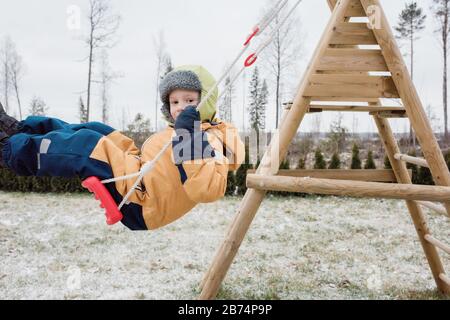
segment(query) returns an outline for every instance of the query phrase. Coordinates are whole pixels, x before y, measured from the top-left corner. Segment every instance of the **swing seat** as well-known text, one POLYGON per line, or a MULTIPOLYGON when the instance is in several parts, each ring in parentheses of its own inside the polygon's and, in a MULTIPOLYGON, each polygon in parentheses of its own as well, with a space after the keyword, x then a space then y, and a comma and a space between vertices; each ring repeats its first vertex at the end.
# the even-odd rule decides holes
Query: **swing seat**
POLYGON ((90 177, 82 182, 82 186, 90 192, 94 194, 96 200, 98 200, 101 202, 100 207, 105 209, 106 223, 109 225, 113 225, 122 220, 123 216, 119 210, 116 203, 109 192, 106 188, 97 177, 90 177))

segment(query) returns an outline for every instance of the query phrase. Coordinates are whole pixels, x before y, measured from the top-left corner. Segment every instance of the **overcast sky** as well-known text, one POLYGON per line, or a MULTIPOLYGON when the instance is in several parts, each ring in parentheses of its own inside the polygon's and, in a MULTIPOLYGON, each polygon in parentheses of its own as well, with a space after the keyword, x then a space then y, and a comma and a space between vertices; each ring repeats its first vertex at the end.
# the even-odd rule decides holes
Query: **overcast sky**
MULTIPOLYGON (((120 120, 124 107, 129 120, 138 112, 142 112, 153 121, 155 105, 155 83, 156 61, 153 40, 160 30, 164 30, 167 46, 174 65, 191 64, 202 64, 218 78, 227 61, 231 61, 242 47, 242 42, 260 16, 260 11, 264 2, 260 0, 174 0, 156 1, 134 0, 111 0, 115 12, 119 13, 123 19, 119 32, 120 40, 117 46, 110 50, 110 63, 113 69, 122 73, 124 77, 117 80, 111 91, 113 109, 111 113, 111 124, 121 129, 120 120)), ((71 122, 78 122, 77 100, 86 87, 87 63, 79 61, 87 55, 87 49, 78 37, 87 32, 86 24, 82 24, 81 30, 70 30, 67 26, 67 7, 74 5, 79 6, 83 19, 88 11, 88 0, 44 0, 40 1, 18 0, 12 1, 0 0, 0 38, 8 34, 15 43, 27 66, 27 72, 22 85, 23 100, 27 110, 30 101, 34 95, 41 97, 50 107, 49 114, 71 122)), ((428 10, 431 0, 418 0, 419 6, 423 7, 428 15, 426 30, 421 34, 422 38, 416 43, 415 82, 425 106, 431 105, 435 114, 442 118, 442 70, 442 59, 439 44, 433 31, 436 27, 433 17, 428 10)), ((330 16, 327 0, 304 0, 297 10, 302 22, 302 40, 305 48, 303 58, 299 63, 302 71, 307 63, 330 16)), ((396 24, 399 13, 407 0, 380 0, 392 25, 396 24)), ((242 97, 237 97, 233 111, 234 123, 242 127, 242 97)), ((359 130, 364 131, 376 131, 370 116, 358 116, 359 130)), ((406 120, 397 120, 392 123, 398 132, 407 128, 406 120)), ((273 128, 273 101, 267 115, 268 128, 273 128)), ((306 116, 302 131, 311 129, 312 116, 306 116)), ((334 114, 323 117, 322 130, 326 130, 334 114)), ((92 120, 101 120, 100 108, 94 108, 92 120)), ((351 129, 352 117, 347 115, 344 122, 351 129)), ((297 86, 303 73, 299 72, 298 78, 292 86, 297 86)), ((98 96, 98 90, 94 88, 94 94, 98 96)))

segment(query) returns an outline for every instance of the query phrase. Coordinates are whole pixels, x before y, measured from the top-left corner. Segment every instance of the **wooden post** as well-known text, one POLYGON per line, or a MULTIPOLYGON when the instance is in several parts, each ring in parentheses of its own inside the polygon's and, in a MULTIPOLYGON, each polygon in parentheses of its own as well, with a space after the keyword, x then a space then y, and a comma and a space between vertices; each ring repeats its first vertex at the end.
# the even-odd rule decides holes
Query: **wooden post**
MULTIPOLYGON (((215 258, 211 266, 201 294, 199 299, 211 299, 215 298, 222 282, 248 230, 265 195, 264 191, 249 189, 242 203, 232 228, 224 241, 223 248, 215 258)), ((280 160, 284 158, 290 143, 297 132, 299 125, 307 111, 308 107, 310 103, 310 99, 303 96, 303 93, 309 84, 309 79, 316 70, 321 58, 328 47, 332 34, 333 29, 339 23, 344 21, 345 17, 345 11, 347 8, 350 0, 339 0, 336 5, 331 18, 313 55, 312 60, 307 69, 304 77, 300 84, 291 109, 287 115, 285 122, 279 131, 279 152, 278 167, 280 163, 280 160)), ((271 145, 266 152, 261 163, 260 173, 265 175, 276 174, 271 168, 271 156, 273 144, 278 142, 272 141, 271 145)))
MULTIPOLYGON (((417 233, 424 251, 434 278, 438 288, 441 292, 446 294, 450 293, 450 286, 441 279, 440 275, 445 273, 439 254, 435 246, 428 242, 425 238, 425 236, 431 234, 427 224, 425 216, 421 208, 417 203, 418 202, 408 200, 406 203, 414 224, 417 233)), ((374 119, 388 156, 393 169, 399 183, 407 184, 411 184, 412 182, 405 163, 395 158, 395 155, 401 153, 395 139, 394 135, 390 127, 388 120, 374 116, 374 119)))
MULTIPOLYGON (((450 186, 450 174, 445 161, 435 137, 428 118, 425 112, 416 89, 413 84, 408 70, 396 42, 390 26, 383 10, 378 0, 361 0, 361 3, 368 16, 375 13, 376 19, 374 26, 373 31, 378 42, 381 48, 382 53, 388 66, 397 89, 406 109, 408 117, 415 132, 422 149, 424 156, 428 164, 436 185, 445 186, 450 186)), ((443 203, 450 215, 450 202, 443 203)))

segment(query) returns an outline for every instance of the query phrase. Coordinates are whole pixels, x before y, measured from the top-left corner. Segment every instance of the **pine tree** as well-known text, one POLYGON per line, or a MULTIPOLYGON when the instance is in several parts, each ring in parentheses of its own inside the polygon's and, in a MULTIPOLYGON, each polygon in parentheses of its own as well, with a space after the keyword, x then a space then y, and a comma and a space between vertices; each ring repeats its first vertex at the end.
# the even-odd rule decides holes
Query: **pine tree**
POLYGON ((326 169, 326 162, 324 159, 324 157, 320 149, 321 148, 318 148, 315 153, 315 160, 314 169, 326 169))
POLYGON ((340 158, 338 153, 337 152, 333 154, 332 158, 328 167, 328 169, 340 169, 341 167, 341 163, 340 158))
MULTIPOLYGON (((409 161, 406 165, 408 170, 409 169, 412 170, 412 180, 413 184, 418 184, 419 182, 419 174, 418 176, 419 171, 418 166, 415 164, 409 163, 409 161)), ((416 157, 416 154, 415 150, 410 150, 408 153, 409 156, 416 157)))
POLYGON ((351 169, 362 169, 361 165, 361 161, 359 157, 359 148, 357 144, 355 142, 352 149, 352 156, 351 169))
POLYGON ((388 155, 385 155, 384 160, 384 168, 387 169, 392 169, 392 166, 389 159, 388 155))
MULTIPOLYGON (((423 12, 422 8, 419 8, 416 1, 414 1, 405 4, 405 7, 402 11, 399 16, 398 26, 394 27, 397 33, 397 38, 400 39, 409 41, 410 49, 410 67, 411 79, 414 79, 414 41, 419 39, 418 34, 425 29, 426 16, 423 12)), ((413 141, 415 147, 415 138, 413 133, 412 126, 410 126, 410 141, 413 141)))
POLYGON ((261 153, 260 150, 260 130, 265 130, 265 119, 266 109, 268 101, 268 88, 265 79, 262 84, 260 79, 258 67, 255 67, 249 87, 250 91, 250 100, 249 106, 250 124, 252 129, 256 135, 257 150, 258 161, 261 153))
POLYGON ((87 108, 85 106, 82 98, 80 95, 79 102, 79 115, 80 123, 86 123, 88 120, 87 108))
POLYGON ((290 162, 288 157, 286 157, 284 161, 280 164, 280 168, 278 169, 283 170, 289 170, 290 168, 290 162))
POLYGON ((251 127, 256 131, 265 129, 265 117, 267 104, 268 94, 268 88, 265 79, 262 84, 260 79, 258 67, 255 67, 249 87, 250 87, 250 102, 249 106, 250 122, 251 127))
POLYGON ((424 185, 433 185, 435 184, 430 169, 425 167, 420 167, 418 170, 418 183, 424 185))
POLYGON ((227 178, 227 182, 226 195, 232 196, 235 194, 236 188, 236 180, 235 173, 229 170, 227 178))
POLYGON ((147 139, 150 134, 150 119, 146 119, 143 113, 137 113, 134 120, 131 124, 128 125, 128 131, 132 134, 133 138, 135 141, 136 145, 142 145, 145 140, 147 139))
POLYGON ((225 81, 225 85, 227 89, 223 96, 219 109, 220 112, 219 117, 226 122, 232 122, 232 108, 234 97, 235 89, 234 85, 229 86, 231 82, 231 78, 228 76, 225 81))
POLYGON ((250 164, 249 157, 249 148, 248 141, 246 141, 245 152, 245 160, 244 162, 239 168, 236 172, 235 176, 237 193, 241 195, 245 194, 246 190, 247 190, 246 183, 247 170, 251 169, 254 167, 250 164))
POLYGON ((376 166, 373 157, 373 153, 370 149, 368 152, 368 157, 365 164, 364 169, 376 169, 376 166))
POLYGON ((297 169, 302 170, 304 170, 306 167, 305 159, 302 157, 300 157, 297 165, 297 169))
POLYGON ((264 78, 263 83, 261 89, 259 102, 260 116, 259 114, 260 122, 260 129, 265 131, 266 127, 266 112, 268 101, 268 99, 269 95, 267 82, 264 78))
POLYGON ((166 53, 164 58, 163 65, 163 71, 161 77, 162 80, 166 75, 174 70, 172 63, 172 61, 170 55, 167 53, 166 53))

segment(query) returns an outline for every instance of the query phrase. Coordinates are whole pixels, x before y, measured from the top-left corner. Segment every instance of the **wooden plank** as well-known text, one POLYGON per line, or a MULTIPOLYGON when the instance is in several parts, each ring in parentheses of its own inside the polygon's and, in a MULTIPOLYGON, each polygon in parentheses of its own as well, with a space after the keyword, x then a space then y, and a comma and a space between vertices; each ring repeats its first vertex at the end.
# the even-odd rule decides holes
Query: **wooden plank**
POLYGON ((367 23, 342 23, 336 27, 333 31, 333 35, 330 42, 330 45, 377 45, 377 42, 372 30, 368 28, 367 23))
POLYGON ((378 102, 378 98, 360 97, 362 98, 354 97, 320 97, 314 96, 309 99, 313 102, 324 102, 322 101, 331 102, 362 102, 366 103, 373 102, 378 102))
POLYGON ((367 98, 400 98, 391 77, 377 76, 345 75, 339 75, 315 74, 310 79, 310 84, 305 92, 305 96, 318 97, 344 97, 367 98))
POLYGON ((328 48, 325 53, 321 58, 317 70, 345 71, 346 70, 354 71, 377 72, 381 72, 388 71, 388 68, 380 50, 349 49, 347 48, 328 48))
MULTIPOLYGON (((344 170, 328 169, 326 170, 280 170, 277 176, 302 177, 307 177, 325 179, 352 180, 356 181, 379 182, 395 182, 397 181, 393 170, 379 169, 369 170, 371 169, 363 170, 344 170)), ((254 174, 257 170, 248 170, 246 174, 254 174)), ((412 170, 408 170, 411 177, 412 177, 412 170)))
POLYGON ((407 184, 397 184, 373 182, 352 181, 346 180, 322 179, 303 177, 305 178, 274 176, 267 176, 255 174, 247 175, 247 187, 251 189, 270 191, 277 191, 316 194, 320 194, 366 198, 375 198, 398 199, 412 200, 433 201, 447 201, 450 197, 450 187, 431 186, 427 186, 407 184))
POLYGON ((310 113, 317 112, 329 111, 348 112, 367 112, 377 114, 383 112, 393 112, 404 113, 405 109, 402 107, 383 107, 361 106, 342 106, 334 105, 336 106, 328 105, 312 105, 308 108, 310 113))
MULTIPOLYGON (((345 18, 356 17, 364 17, 367 15, 366 14, 359 0, 351 0, 345 13, 345 18)), ((336 5, 337 1, 338 0, 327 0, 327 2, 329 6, 331 11, 333 11, 336 5)))
POLYGON ((408 118, 407 113, 406 115, 406 110, 402 110, 404 111, 386 111, 372 112, 368 113, 371 115, 375 115, 381 118, 387 118, 385 119, 392 118, 408 118))
POLYGON ((311 84, 305 91, 304 95, 308 97, 347 97, 351 96, 357 98, 398 98, 398 95, 393 95, 391 92, 385 91, 381 87, 373 86, 366 86, 357 84, 351 85, 319 85, 311 84))
POLYGON ((358 84, 366 86, 377 86, 391 89, 395 89, 395 85, 391 77, 387 76, 372 76, 365 74, 327 74, 322 73, 318 74, 313 74, 308 81, 312 84, 324 85, 328 84, 345 85, 351 85, 358 84))
POLYGON ((367 16, 365 11, 362 5, 361 4, 360 0, 352 0, 348 6, 347 10, 345 14, 346 17, 365 17, 367 16))

